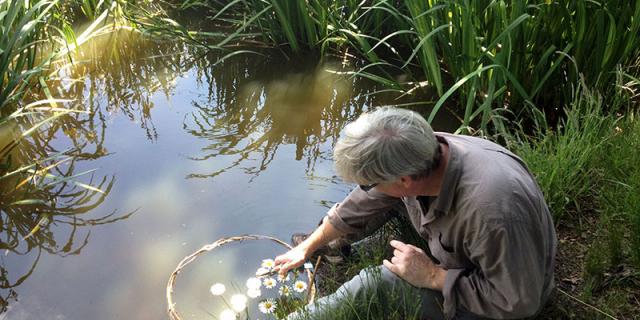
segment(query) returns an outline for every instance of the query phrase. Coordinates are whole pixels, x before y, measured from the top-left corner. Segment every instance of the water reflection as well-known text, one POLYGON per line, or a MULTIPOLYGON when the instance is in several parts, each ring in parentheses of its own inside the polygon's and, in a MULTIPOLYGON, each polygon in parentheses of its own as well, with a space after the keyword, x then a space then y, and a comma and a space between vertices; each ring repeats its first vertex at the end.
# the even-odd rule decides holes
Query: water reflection
POLYGON ((193 59, 187 58, 191 55, 185 51, 189 48, 178 42, 161 42, 148 40, 137 34, 124 30, 98 38, 82 47, 76 55, 72 64, 67 64, 56 73, 57 81, 52 81, 51 87, 56 89, 54 95, 62 97, 73 97, 77 104, 70 106, 89 111, 89 115, 78 121, 86 122, 79 127, 87 133, 104 130, 108 121, 119 114, 124 115, 131 121, 139 124, 149 140, 156 141, 158 134, 150 114, 154 106, 151 98, 156 94, 162 94, 169 97, 175 89, 175 82, 185 71, 191 68, 193 59))
MULTIPOLYGON (((351 83, 336 77, 320 68, 309 74, 299 73, 289 73, 268 81, 253 80, 241 81, 257 78, 250 75, 234 80, 241 82, 235 92, 219 90, 213 100, 203 102, 193 101, 194 110, 184 123, 185 130, 198 138, 207 140, 209 144, 202 149, 202 154, 189 158, 198 161, 204 161, 217 156, 233 157, 231 164, 211 172, 190 174, 188 178, 208 178, 216 176, 234 167, 239 167, 247 174, 255 175, 265 170, 274 157, 279 146, 283 144, 295 145, 295 160, 307 160, 307 170, 312 170, 318 158, 327 156, 325 151, 319 147, 329 139, 334 138, 348 115, 338 111, 347 109, 351 93, 351 83)), ((233 88, 216 81, 216 88, 233 88)))
MULTIPOLYGON (((53 127, 34 134, 27 139, 17 141, 13 139, 17 132, 23 132, 34 125, 30 120, 23 121, 4 124, 3 134, 5 142, 1 157, 6 165, 0 185, 0 248, 4 250, 3 254, 22 261, 24 266, 21 270, 10 270, 6 267, 4 258, 0 265, 2 297, 0 297, 0 312, 6 311, 9 301, 17 299, 17 293, 14 288, 24 282, 35 269, 43 251, 49 254, 61 256, 76 255, 87 245, 90 233, 90 226, 109 223, 126 218, 132 213, 121 215, 115 211, 101 216, 87 214, 99 206, 111 191, 115 181, 114 177, 96 175, 89 173, 84 174, 77 169, 77 163, 100 156, 81 149, 72 148, 60 151, 53 143, 55 134, 59 129, 53 127), (31 159, 40 160, 30 167, 31 159)), ((73 123, 66 123, 70 129, 73 123)))
POLYGON ((116 177, 91 169, 91 161, 110 155, 105 146, 105 136, 109 120, 119 112, 140 125, 149 140, 156 140, 157 132, 151 118, 151 96, 158 91, 169 95, 182 64, 181 55, 167 54, 183 47, 179 44, 164 44, 145 41, 124 32, 102 37, 81 49, 73 58, 74 64, 61 64, 54 79, 48 83, 54 96, 74 99, 65 108, 86 111, 69 113, 46 125, 26 138, 21 138, 22 134, 51 114, 19 117, 17 121, 4 123, 0 128, 0 159, 2 164, 0 186, 0 248, 4 257, 0 262, 0 313, 6 312, 10 301, 17 301, 18 295, 16 288, 33 273, 43 253, 60 256, 78 255, 88 243, 92 226, 108 224, 129 218, 136 211, 122 212, 115 210, 105 213, 96 210, 105 200, 115 185, 116 177), (8 268, 6 258, 17 262, 20 268, 8 268))
POLYGON ((363 80, 357 81, 350 77, 338 75, 339 65, 326 64, 319 66, 273 61, 257 66, 255 60, 246 57, 244 61, 227 62, 222 66, 198 68, 201 73, 200 78, 207 81, 208 95, 201 99, 192 101, 195 110, 185 119, 183 126, 186 131, 206 142, 200 154, 188 157, 196 161, 209 161, 217 157, 224 157, 227 164, 208 172, 193 172, 187 178, 213 178, 235 167, 246 174, 257 176, 272 162, 279 147, 283 145, 295 145, 295 160, 305 160, 307 174, 312 174, 318 160, 327 160, 331 158, 331 146, 337 138, 341 129, 363 111, 374 106, 404 103, 392 95, 375 94, 377 88, 363 80))

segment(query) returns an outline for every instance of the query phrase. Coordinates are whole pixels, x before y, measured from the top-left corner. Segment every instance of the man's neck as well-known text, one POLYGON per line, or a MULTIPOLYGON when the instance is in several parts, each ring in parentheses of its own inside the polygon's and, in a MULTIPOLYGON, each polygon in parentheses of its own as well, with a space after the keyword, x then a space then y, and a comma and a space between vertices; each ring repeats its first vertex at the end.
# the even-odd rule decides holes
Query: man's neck
POLYGON ((436 196, 440 193, 444 176, 449 160, 449 146, 444 143, 440 143, 441 148, 442 152, 440 163, 439 165, 423 182, 420 194, 426 196, 436 196))

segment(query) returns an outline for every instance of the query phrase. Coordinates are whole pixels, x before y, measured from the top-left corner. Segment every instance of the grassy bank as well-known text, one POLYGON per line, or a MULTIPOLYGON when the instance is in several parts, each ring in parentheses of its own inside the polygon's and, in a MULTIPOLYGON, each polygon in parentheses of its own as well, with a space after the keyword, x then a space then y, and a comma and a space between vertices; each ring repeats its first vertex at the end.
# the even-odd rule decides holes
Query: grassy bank
MULTIPOLYGON (((574 91, 571 103, 565 106, 566 117, 554 127, 541 122, 530 136, 521 131, 508 139, 510 148, 525 160, 541 186, 556 222, 559 239, 556 273, 557 290, 554 296, 538 319, 632 319, 639 312, 640 286, 640 158, 636 157, 640 142, 640 120, 637 109, 637 95, 640 84, 637 80, 625 81, 621 77, 606 95, 583 84, 574 91), (617 110, 617 116, 611 116, 608 110, 617 110)), ((395 222, 381 232, 379 237, 359 249, 366 252, 348 260, 346 264, 338 266, 327 264, 320 270, 323 280, 320 284, 322 293, 330 293, 364 267, 380 264, 382 259, 391 255, 387 242, 391 237, 425 246, 407 222, 395 222)), ((375 295, 368 295, 366 299, 381 303, 375 295)), ((343 319, 354 318, 346 313, 343 319)))
MULTIPOLYGON (((640 160, 637 156, 637 149, 640 145, 640 128, 637 95, 640 83, 635 79, 621 77, 606 91, 593 90, 583 85, 574 91, 572 103, 565 107, 567 116, 556 127, 540 126, 537 134, 527 139, 513 139, 512 149, 523 157, 539 181, 556 221, 560 242, 556 274, 559 288, 579 299, 595 306, 601 311, 622 319, 632 318, 639 311, 637 302, 640 297, 640 273, 638 237, 639 223, 639 189, 640 160)), ((563 300, 566 305, 555 305, 565 317, 588 318, 604 318, 605 314, 565 296, 563 300)))

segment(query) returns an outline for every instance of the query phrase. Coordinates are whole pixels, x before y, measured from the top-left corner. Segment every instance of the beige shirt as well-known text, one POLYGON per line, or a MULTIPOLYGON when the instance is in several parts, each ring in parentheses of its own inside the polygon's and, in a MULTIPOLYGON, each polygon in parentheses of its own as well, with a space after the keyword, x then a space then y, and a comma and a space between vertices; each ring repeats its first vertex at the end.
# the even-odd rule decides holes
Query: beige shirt
POLYGON ((449 159, 444 176, 441 193, 436 197, 421 197, 421 202, 415 197, 392 198, 372 189, 366 192, 356 187, 343 202, 335 205, 329 212, 329 220, 336 229, 349 234, 363 235, 380 226, 380 220, 387 217, 390 208, 402 201, 406 207, 408 215, 414 227, 428 243, 430 253, 439 265, 448 271, 443 291, 445 316, 452 318, 457 308, 463 308, 480 316, 492 318, 519 318, 531 316, 540 310, 554 287, 553 274, 557 240, 551 215, 539 187, 521 159, 506 149, 492 142, 479 138, 441 133, 436 133, 439 141, 449 145, 449 159))

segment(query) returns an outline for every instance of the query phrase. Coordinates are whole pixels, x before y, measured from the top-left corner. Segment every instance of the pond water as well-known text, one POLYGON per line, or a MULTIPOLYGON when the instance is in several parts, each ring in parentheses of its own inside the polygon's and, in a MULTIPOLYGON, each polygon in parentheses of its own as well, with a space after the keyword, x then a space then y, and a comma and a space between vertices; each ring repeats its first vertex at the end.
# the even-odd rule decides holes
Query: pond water
MULTIPOLYGON (((57 164, 48 171, 58 176, 79 176, 36 193, 18 181, 4 180, 1 240, 2 295, 3 309, 0 319, 167 319, 165 292, 168 277, 183 257, 220 238, 244 234, 264 234, 288 241, 292 232, 310 231, 333 203, 341 200, 353 186, 342 183, 332 170, 331 149, 343 126, 362 112, 380 105, 427 100, 416 96, 397 100, 365 81, 327 71, 340 69, 340 64, 319 64, 317 59, 307 56, 287 59, 271 54, 266 57, 243 54, 216 65, 217 58, 180 43, 159 43, 121 34, 99 39, 75 58, 73 66, 59 68, 60 79, 50 83, 54 95, 75 100, 65 106, 89 113, 72 113, 44 126, 12 151, 14 164, 68 150, 68 158, 60 164, 57 157, 41 164, 57 164), (7 205, 24 198, 41 200, 37 203, 7 205), (82 184, 100 188, 99 192, 82 184)), ((269 242, 258 242, 229 245, 201 256, 178 275, 174 297, 179 312, 186 319, 211 319, 221 311, 222 304, 208 292, 214 282, 226 283, 230 294, 259 267, 261 260, 282 253, 284 248, 269 242)), ((455 119, 443 111, 433 124, 436 130, 450 131, 458 127, 455 119)), ((7 130, 15 134, 32 122, 24 121, 7 130)))

